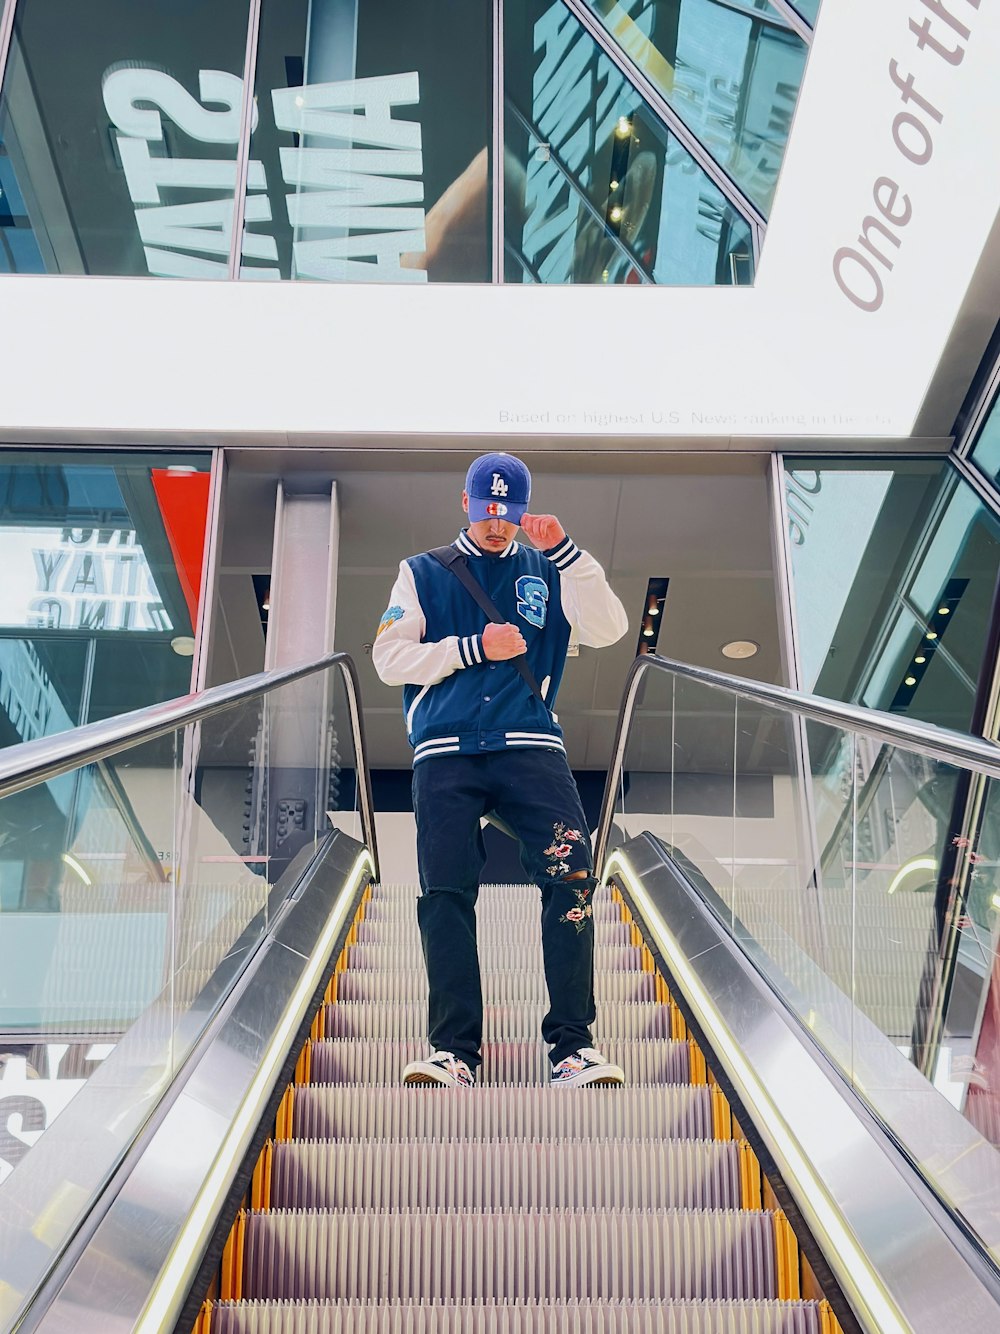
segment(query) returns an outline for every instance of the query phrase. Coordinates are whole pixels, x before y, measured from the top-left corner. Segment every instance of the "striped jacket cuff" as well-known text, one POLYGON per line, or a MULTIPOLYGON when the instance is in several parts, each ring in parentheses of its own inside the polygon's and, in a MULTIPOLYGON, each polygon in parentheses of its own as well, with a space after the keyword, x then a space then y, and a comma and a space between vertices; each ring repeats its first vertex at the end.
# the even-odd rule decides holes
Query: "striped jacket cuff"
POLYGON ((485 661, 481 635, 458 637, 458 643, 461 667, 465 668, 481 664, 485 661))
POLYGON ((561 571, 564 571, 571 567, 583 553, 567 535, 563 541, 552 548, 546 550, 542 553, 561 571))

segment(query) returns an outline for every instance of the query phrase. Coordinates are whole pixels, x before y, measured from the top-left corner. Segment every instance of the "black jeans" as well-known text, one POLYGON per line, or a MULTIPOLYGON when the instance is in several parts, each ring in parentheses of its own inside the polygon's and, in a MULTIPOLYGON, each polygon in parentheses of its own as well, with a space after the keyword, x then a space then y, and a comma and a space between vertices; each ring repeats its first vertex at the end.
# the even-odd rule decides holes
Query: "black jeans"
POLYGON ((476 933, 475 907, 485 855, 479 819, 493 811, 517 834, 524 871, 541 889, 541 938, 550 1007, 542 1023, 542 1037, 550 1046, 553 1065, 575 1050, 592 1045, 590 1026, 594 1023, 592 894, 596 884, 588 828, 574 779, 562 752, 535 748, 429 758, 414 767, 413 788, 421 894, 417 908, 429 988, 429 1041, 434 1049, 450 1051, 476 1069, 480 1062, 483 1007, 476 933), (583 870, 586 878, 565 878, 583 870))

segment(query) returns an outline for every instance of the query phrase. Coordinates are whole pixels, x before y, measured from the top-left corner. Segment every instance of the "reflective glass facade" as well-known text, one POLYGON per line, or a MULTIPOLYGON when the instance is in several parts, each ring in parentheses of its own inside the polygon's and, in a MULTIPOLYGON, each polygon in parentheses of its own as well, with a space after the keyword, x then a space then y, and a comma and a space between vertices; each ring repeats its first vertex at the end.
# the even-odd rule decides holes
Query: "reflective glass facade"
POLYGON ((757 229, 770 201, 803 71, 805 46, 770 3, 733 4, 723 0, 637 0, 620 6, 592 0, 592 27, 607 34, 603 47, 563 0, 509 0, 501 42, 494 30, 496 7, 485 0, 265 0, 254 25, 248 0, 152 0, 138 7, 121 0, 16 0, 0 99, 0 271, 218 279, 409 282, 515 282, 727 284, 752 282, 757 229), (644 100, 635 86, 638 70, 656 91, 644 100), (496 161, 501 111, 504 162, 496 161))
POLYGON ((0 605, 0 746, 30 740, 187 693, 190 688, 208 510, 210 455, 114 455, 0 450, 0 605))
POLYGON ((806 44, 765 0, 737 6, 710 0, 587 0, 610 35, 652 82, 673 110, 759 209, 766 214, 771 204, 807 54, 806 44))
POLYGON ((643 282, 692 285, 735 284, 752 280, 753 258, 750 227, 682 145, 663 125, 583 26, 563 4, 540 0, 509 0, 505 6, 506 68, 505 93, 505 228, 508 281, 595 283, 643 282))
POLYGON ((947 460, 870 461, 787 459, 785 481, 802 688, 808 692, 861 703, 964 731, 969 730, 991 622, 1000 558, 1000 524, 947 460))

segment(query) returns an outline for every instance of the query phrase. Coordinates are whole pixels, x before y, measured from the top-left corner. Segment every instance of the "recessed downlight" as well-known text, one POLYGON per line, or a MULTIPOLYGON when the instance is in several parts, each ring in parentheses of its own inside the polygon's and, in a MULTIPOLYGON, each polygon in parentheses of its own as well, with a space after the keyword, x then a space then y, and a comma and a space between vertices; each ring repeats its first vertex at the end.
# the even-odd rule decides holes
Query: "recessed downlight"
POLYGON ((759 652, 760 646, 756 641, 748 640, 734 640, 722 645, 721 652, 726 658, 738 660, 751 658, 759 652))
POLYGON ((193 657, 195 649, 195 641, 193 637, 189 636, 176 636, 170 642, 170 646, 175 653, 182 657, 193 657))

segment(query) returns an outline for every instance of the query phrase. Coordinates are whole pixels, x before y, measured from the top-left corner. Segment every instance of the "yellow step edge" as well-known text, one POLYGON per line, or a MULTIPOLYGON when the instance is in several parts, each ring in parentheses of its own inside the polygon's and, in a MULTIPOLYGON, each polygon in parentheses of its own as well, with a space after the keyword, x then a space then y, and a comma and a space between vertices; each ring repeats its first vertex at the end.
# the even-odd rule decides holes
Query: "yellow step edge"
POLYGON ((265 1143, 256 1163, 253 1174, 251 1188, 251 1207, 256 1211, 266 1211, 270 1209, 271 1181, 273 1166, 273 1141, 269 1139, 265 1143))
POLYGON ((213 1307, 211 1300, 206 1300, 202 1305, 195 1323, 193 1330, 193 1334, 211 1334, 211 1323, 213 1307))
POLYGON ((756 1211, 762 1209, 762 1175, 759 1162, 749 1143, 745 1140, 741 1140, 739 1145, 742 1209, 756 1211))
POLYGON ((683 1041, 688 1039, 689 1035, 685 1019, 682 1013, 676 1005, 669 1001, 671 1018, 671 1036, 673 1040, 683 1041))
POLYGON ((647 947, 643 945, 641 949, 641 971, 648 973, 656 973, 655 962, 651 953, 647 947))
POLYGON ((773 1214, 775 1237, 778 1299, 784 1301, 799 1301, 801 1292, 797 1238, 785 1214, 779 1209, 773 1214))
POLYGON ((275 1139, 280 1142, 286 1142, 292 1138, 294 1119, 294 1085, 289 1085, 286 1089, 278 1108, 276 1116, 275 1139))
POLYGON ((688 1042, 689 1056, 689 1079, 691 1084, 702 1086, 707 1085, 707 1067, 705 1058, 700 1048, 694 1040, 689 1038, 688 1042))
POLYGON ((324 1004, 335 1004, 337 1000, 338 980, 337 974, 335 974, 329 979, 324 997, 324 1004))
POLYGON ((245 1243, 246 1211, 241 1208, 227 1239, 222 1256, 220 1290, 220 1300, 225 1301, 242 1301, 243 1277, 243 1255, 245 1243))
POLYGON ((713 1127, 713 1135, 716 1140, 729 1141, 733 1139, 732 1116, 730 1105, 723 1092, 716 1083, 710 1086, 713 1127))
POLYGON ((324 1040, 325 1036, 325 1004, 322 1004, 317 1010, 310 1028, 310 1041, 315 1042, 324 1040))
POLYGON ((843 1334, 843 1330, 828 1301, 824 1299, 820 1304, 820 1334, 843 1334))
POLYGON ((307 1040, 303 1046, 298 1058, 295 1069, 294 1082, 300 1085, 309 1084, 311 1077, 311 1052, 312 1044, 311 1040, 307 1040))

